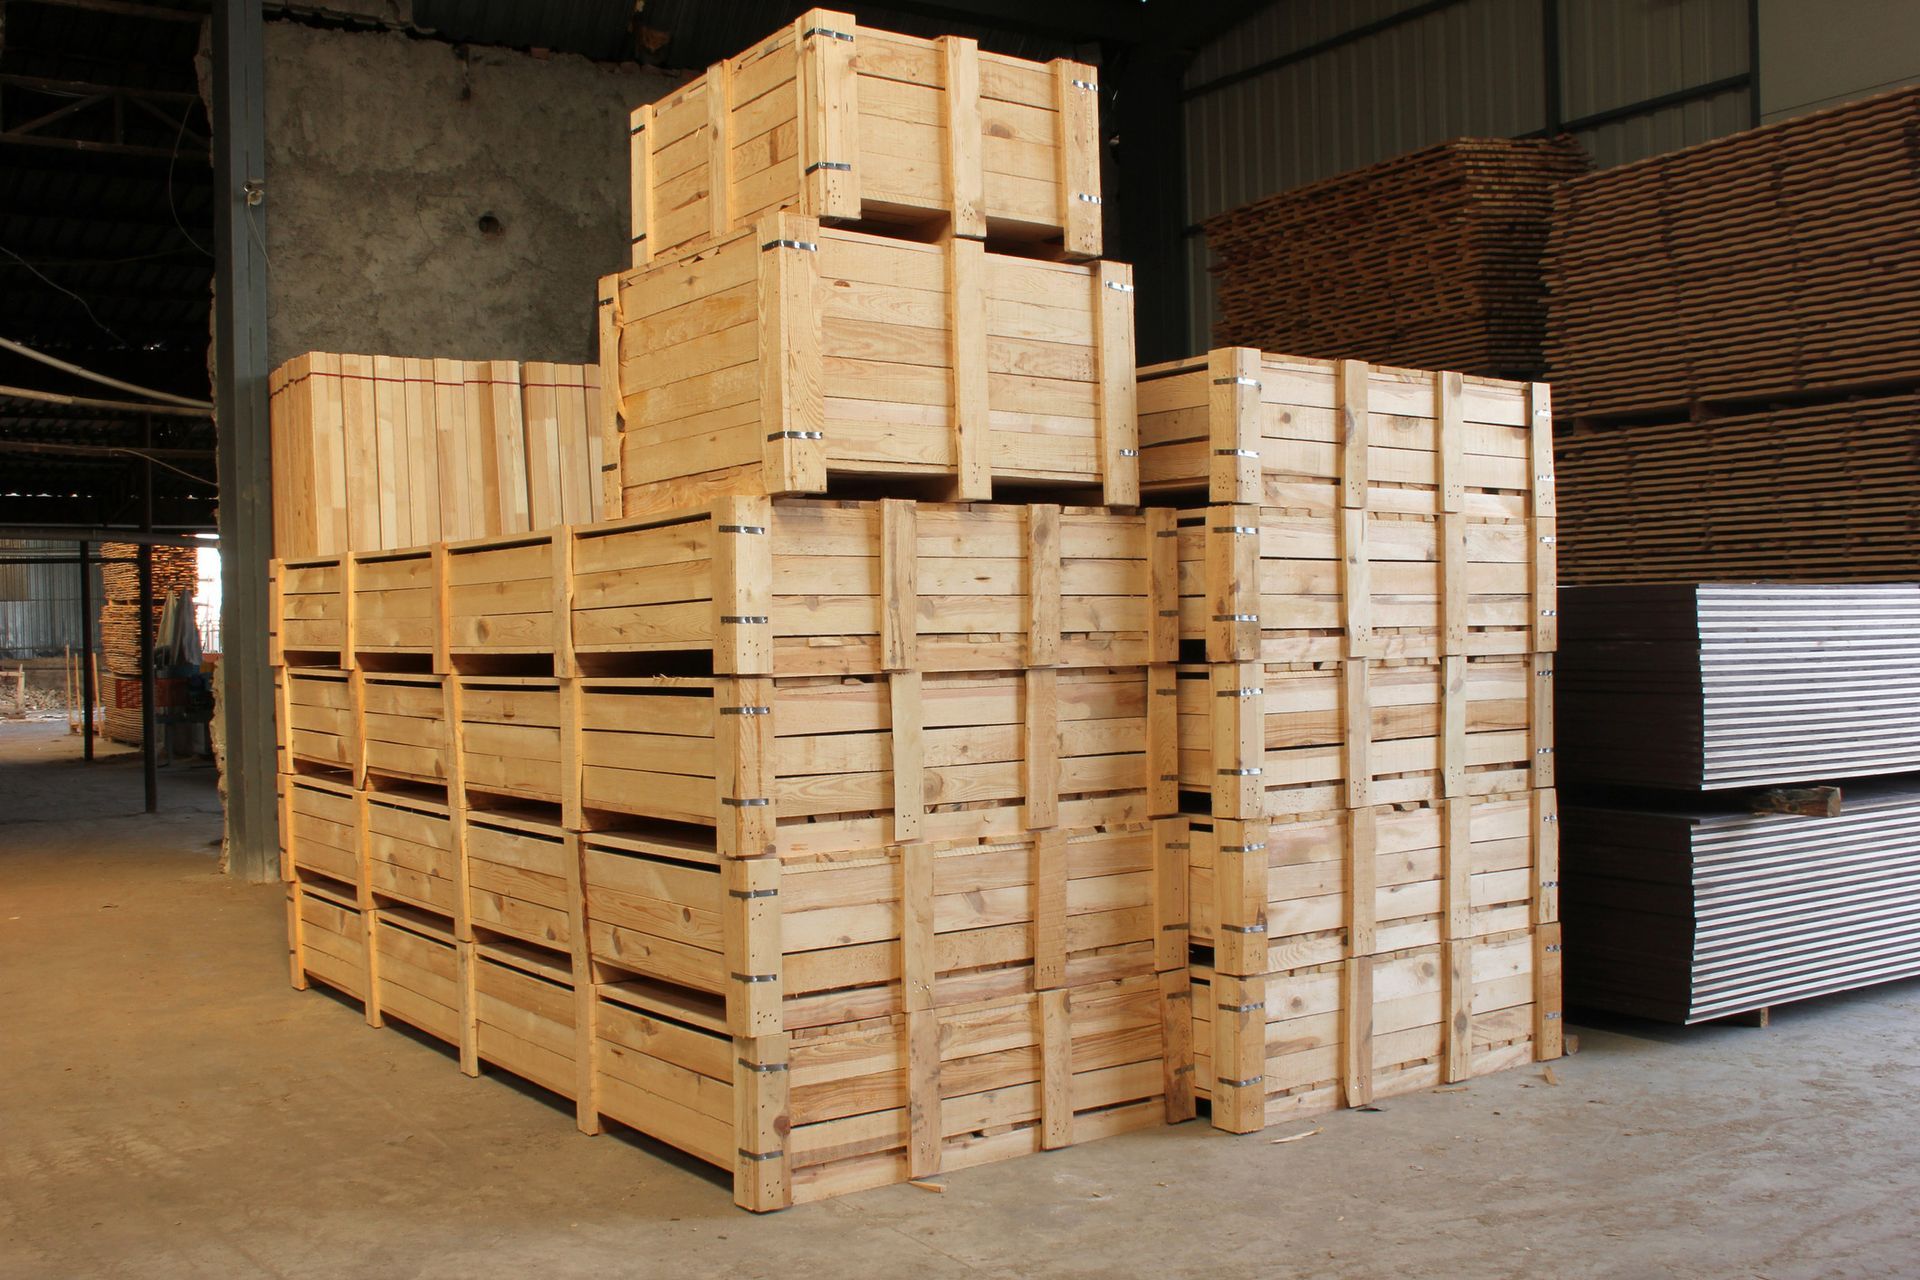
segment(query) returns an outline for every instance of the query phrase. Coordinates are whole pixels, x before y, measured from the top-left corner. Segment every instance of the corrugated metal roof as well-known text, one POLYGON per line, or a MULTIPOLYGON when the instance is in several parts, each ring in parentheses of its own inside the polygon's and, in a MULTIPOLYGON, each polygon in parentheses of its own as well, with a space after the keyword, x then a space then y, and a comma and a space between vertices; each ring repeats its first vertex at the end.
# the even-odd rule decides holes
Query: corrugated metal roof
POLYGON ((421 30, 450 40, 524 48, 538 47, 578 53, 601 60, 629 59, 636 54, 630 27, 636 7, 634 0, 543 0, 538 4, 519 0, 412 0, 413 24, 421 30))

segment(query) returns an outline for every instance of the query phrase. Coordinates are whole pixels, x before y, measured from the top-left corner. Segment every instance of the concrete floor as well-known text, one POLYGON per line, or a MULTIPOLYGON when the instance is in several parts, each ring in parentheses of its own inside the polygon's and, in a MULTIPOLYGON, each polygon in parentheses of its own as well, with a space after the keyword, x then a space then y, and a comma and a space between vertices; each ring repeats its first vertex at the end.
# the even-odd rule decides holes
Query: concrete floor
POLYGON ((945 1195, 900 1186, 760 1219, 735 1210, 717 1175, 635 1137, 575 1135, 568 1107, 499 1078, 467 1080, 434 1042, 367 1028, 347 1002, 288 988, 278 888, 236 884, 215 874, 217 815, 210 770, 163 770, 161 817, 141 818, 137 758, 78 767, 76 741, 59 724, 0 727, 0 1277, 369 1276, 912 1276, 1409 1277, 1413 1276, 1794 1277, 1919 1275, 1920 986, 1910 983, 1782 1010, 1771 1029, 1576 1026, 1583 1052, 1554 1066, 1555 1085, 1537 1067, 1277 1130, 1322 1132, 1282 1145, 1187 1124, 949 1176, 945 1195))

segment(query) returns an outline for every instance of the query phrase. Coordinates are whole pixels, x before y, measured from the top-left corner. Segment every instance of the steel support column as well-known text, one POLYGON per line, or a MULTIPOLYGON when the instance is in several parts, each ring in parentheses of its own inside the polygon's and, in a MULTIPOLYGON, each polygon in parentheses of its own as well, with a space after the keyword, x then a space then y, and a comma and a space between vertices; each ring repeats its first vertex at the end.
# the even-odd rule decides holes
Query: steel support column
POLYGON ((212 118, 216 173, 215 380, 222 588, 222 714, 224 718, 227 858, 230 872, 250 881, 267 881, 278 875, 271 672, 268 665, 267 570, 272 551, 268 394, 263 16, 261 4, 247 0, 216 0, 212 7, 213 89, 212 118))

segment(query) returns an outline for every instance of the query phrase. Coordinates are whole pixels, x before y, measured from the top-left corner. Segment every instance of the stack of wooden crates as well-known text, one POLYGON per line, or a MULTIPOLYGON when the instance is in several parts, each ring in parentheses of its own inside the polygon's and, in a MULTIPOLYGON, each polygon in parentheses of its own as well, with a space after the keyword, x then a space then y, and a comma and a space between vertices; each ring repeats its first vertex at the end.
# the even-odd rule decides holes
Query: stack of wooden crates
POLYGON ((633 117, 635 268, 601 283, 602 459, 619 518, 371 554, 279 561, 276 649, 283 663, 283 808, 293 969, 458 1045, 464 1070, 490 1062, 574 1099, 583 1131, 617 1120, 731 1171, 737 1203, 759 1211, 1191 1117, 1201 1098, 1228 1129, 1557 1052, 1546 721, 1552 548, 1544 389, 1231 352, 1135 373, 1129 269, 1100 259, 1095 70, 989 55, 966 39, 912 40, 816 11, 633 117))

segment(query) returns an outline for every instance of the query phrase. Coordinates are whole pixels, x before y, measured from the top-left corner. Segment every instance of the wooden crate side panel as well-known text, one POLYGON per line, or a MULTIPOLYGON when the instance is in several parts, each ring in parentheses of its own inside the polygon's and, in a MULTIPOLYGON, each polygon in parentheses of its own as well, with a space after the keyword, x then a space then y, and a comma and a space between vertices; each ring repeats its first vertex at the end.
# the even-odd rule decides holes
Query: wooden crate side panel
POLYGON ((474 1009, 479 1057, 566 1097, 574 1096, 576 1040, 574 999, 570 985, 540 977, 481 955, 474 967, 474 1009))

